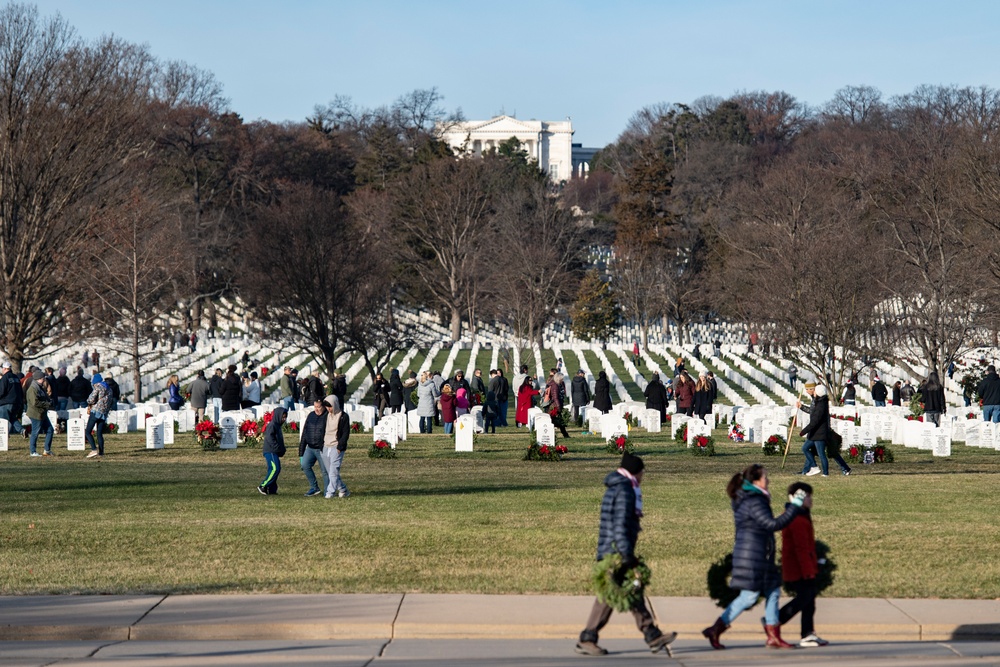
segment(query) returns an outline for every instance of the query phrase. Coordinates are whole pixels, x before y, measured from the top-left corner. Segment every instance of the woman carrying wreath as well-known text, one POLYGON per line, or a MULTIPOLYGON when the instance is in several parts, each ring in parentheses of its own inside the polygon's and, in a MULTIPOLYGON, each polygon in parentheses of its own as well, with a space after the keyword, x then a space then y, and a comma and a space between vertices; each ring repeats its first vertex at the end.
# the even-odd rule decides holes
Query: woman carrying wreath
POLYGON ((760 596, 765 598, 765 631, 767 635, 766 646, 773 648, 795 648, 781 639, 778 604, 783 576, 775 563, 776 544, 773 533, 784 528, 798 515, 807 494, 801 490, 790 498, 790 503, 785 512, 777 517, 773 516, 770 504, 769 482, 765 467, 760 464, 752 464, 740 473, 736 473, 727 484, 727 494, 731 499, 736 531, 730 587, 741 592, 713 624, 702 632, 714 649, 724 649, 718 638, 742 612, 755 604, 760 596))

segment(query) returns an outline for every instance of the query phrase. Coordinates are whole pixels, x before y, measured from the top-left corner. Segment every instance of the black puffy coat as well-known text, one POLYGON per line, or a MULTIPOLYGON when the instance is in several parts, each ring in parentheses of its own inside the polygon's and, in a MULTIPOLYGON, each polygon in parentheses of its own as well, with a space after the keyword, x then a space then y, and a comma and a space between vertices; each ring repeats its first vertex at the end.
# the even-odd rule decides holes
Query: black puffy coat
POLYGON ((830 426, 829 396, 816 396, 808 411, 810 415, 810 421, 801 431, 799 435, 809 440, 820 441, 825 441, 829 438, 830 426))
POLYGON ((919 389, 924 405, 925 412, 944 413, 946 409, 945 395, 943 387, 939 387, 933 390, 927 388, 926 384, 921 384, 919 389))
POLYGON ((603 497, 601 506, 597 561, 612 553, 619 553, 625 558, 634 556, 636 542, 641 529, 639 518, 635 510, 636 495, 631 481, 615 470, 606 476, 604 483, 607 488, 603 497))
POLYGON ((398 370, 393 370, 389 382, 388 402, 391 407, 401 407, 404 403, 404 388, 398 370))
POLYGON ((781 572, 775 563, 776 548, 774 534, 790 523, 798 513, 799 509, 791 505, 781 516, 773 517, 768 497, 755 486, 748 490, 745 486, 737 491, 736 498, 732 500, 735 526, 735 542, 733 550, 733 565, 730 585, 732 589, 764 592, 782 584, 781 572))
POLYGON ((231 411, 240 410, 242 398, 242 384, 238 376, 232 373, 228 373, 224 379, 222 384, 221 397, 222 402, 221 409, 224 411, 231 411))
POLYGON ((594 396, 594 408, 599 411, 606 414, 611 411, 612 405, 610 391, 610 383, 604 371, 601 371, 598 378, 595 383, 594 396))
POLYGON ((976 391, 979 396, 983 401, 983 405, 1000 405, 1000 376, 996 373, 988 373, 979 384, 976 391))
POLYGON ((872 400, 884 402, 889 394, 886 386, 882 381, 878 381, 873 384, 871 391, 872 400))

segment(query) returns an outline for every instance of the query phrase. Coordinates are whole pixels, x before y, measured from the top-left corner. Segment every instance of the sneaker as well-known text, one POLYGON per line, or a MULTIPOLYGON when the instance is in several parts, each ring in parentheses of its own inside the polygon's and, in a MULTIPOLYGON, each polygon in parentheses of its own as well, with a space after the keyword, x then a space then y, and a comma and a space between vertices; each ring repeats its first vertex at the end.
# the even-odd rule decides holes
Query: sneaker
POLYGON ((257 488, 258 492, 262 494, 263 495, 268 495, 268 492, 265 486, 258 486, 257 488))
POLYGON ((346 498, 350 496, 350 492, 345 490, 344 492, 339 493, 339 498, 346 498))
POLYGON ((829 642, 820 638, 815 633, 811 633, 806 637, 802 638, 798 645, 800 647, 805 648, 826 646, 829 642))
POLYGON ((826 473, 824 473, 820 476, 824 477, 828 477, 829 475, 826 473))
POLYGON ((311 497, 317 495, 318 495, 322 492, 318 489, 310 489, 303 495, 306 497, 311 497))
POLYGON ((86 458, 94 458, 99 456, 99 454, 97 450, 91 450, 86 456, 86 458))
POLYGON ((30 452, 30 457, 39 457, 42 455, 36 452, 32 452, 31 454, 30 452))
POLYGON ((849 469, 842 472, 844 476, 848 476, 850 475, 852 471, 849 469))
POLYGON ((597 645, 596 642, 578 642, 575 647, 575 651, 577 654, 591 656, 603 656, 608 654, 607 650, 597 645))
POLYGON ((805 474, 808 476, 814 476, 820 474, 821 474, 821 469, 818 467, 813 467, 805 474))
POLYGON ((662 650, 665 650, 668 656, 672 657, 671 649, 669 645, 677 638, 677 632, 672 632, 664 634, 648 643, 651 652, 655 654, 662 650))
POLYGON ((335 496, 332 494, 328 493, 324 495, 325 500, 326 499, 331 499, 335 496))
POLYGON ((43 457, 51 457, 53 456, 51 452, 47 451, 44 451, 42 454, 43 457))

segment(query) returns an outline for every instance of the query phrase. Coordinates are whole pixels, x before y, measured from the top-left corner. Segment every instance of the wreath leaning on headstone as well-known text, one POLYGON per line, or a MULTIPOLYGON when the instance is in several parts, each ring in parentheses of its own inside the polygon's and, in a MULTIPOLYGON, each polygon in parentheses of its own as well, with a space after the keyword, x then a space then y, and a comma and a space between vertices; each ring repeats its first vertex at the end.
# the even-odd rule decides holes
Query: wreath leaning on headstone
MULTIPOLYGON (((714 562, 709 568, 706 578, 709 595, 720 608, 725 608, 739 595, 739 591, 729 587, 732 570, 732 552, 728 554, 714 562)), ((834 572, 838 567, 830 556, 830 547, 822 541, 816 541, 816 552, 819 563, 819 571, 816 579, 817 595, 822 594, 834 581, 834 572)), ((785 584, 785 594, 794 595, 793 591, 785 584)))
POLYGON ((595 563, 592 571, 591 582, 598 599, 618 612, 624 612, 634 608, 642 599, 644 590, 651 578, 651 571, 642 558, 637 556, 637 565, 625 571, 622 571, 623 558, 619 553, 612 553, 595 563))

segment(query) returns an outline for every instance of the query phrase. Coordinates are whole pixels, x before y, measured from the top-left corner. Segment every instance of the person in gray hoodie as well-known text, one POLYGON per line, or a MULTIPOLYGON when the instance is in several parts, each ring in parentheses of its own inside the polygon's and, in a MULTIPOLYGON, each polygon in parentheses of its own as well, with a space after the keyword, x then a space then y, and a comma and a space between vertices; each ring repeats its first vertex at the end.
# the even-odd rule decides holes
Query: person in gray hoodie
POLYGON ((260 493, 266 495, 275 495, 278 491, 277 479, 281 470, 280 459, 285 454, 286 448, 284 442, 282 428, 286 418, 286 410, 282 407, 276 407, 273 412, 271 420, 264 432, 262 452, 267 465, 267 472, 264 479, 257 488, 260 493))
POLYGON ((345 498, 349 496, 350 492, 340 476, 340 472, 350 433, 350 420, 347 414, 343 412, 338 397, 334 395, 328 395, 324 402, 327 412, 326 427, 324 441, 323 453, 328 473, 328 480, 326 489, 325 498, 330 499, 334 497, 345 498))

